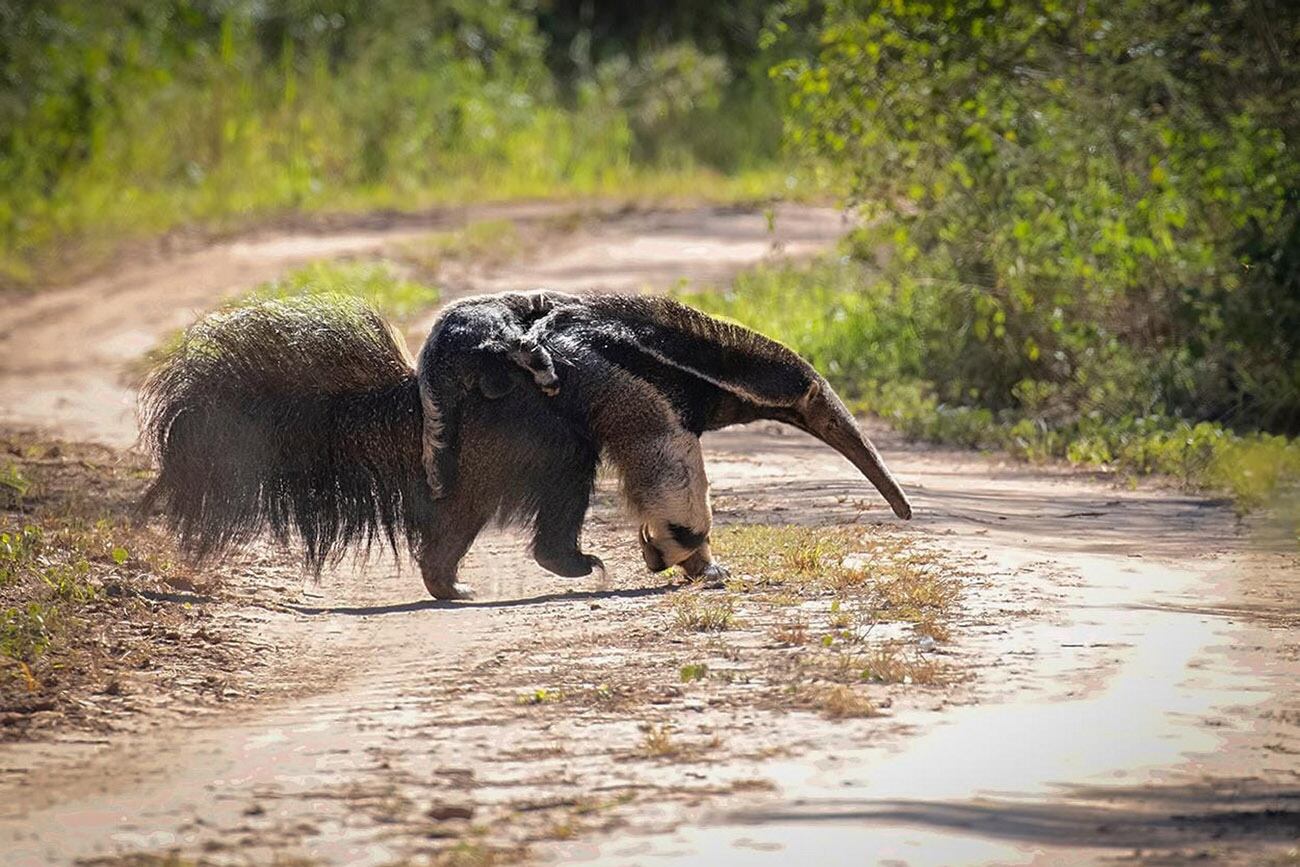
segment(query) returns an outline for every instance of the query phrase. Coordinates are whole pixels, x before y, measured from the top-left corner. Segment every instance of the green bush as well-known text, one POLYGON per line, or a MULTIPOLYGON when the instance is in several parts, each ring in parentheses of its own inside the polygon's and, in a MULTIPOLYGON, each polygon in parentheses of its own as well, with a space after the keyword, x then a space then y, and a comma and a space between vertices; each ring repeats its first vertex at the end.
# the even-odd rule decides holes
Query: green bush
POLYGON ((944 404, 1026 412, 1060 427, 1096 411, 1108 419, 1169 416, 1300 433, 1300 53, 1300 5, 1269 0, 1232 0, 1216 4, 1175 0, 1062 3, 1031 0, 938 3, 921 0, 831 0, 824 9, 816 58, 791 61, 774 71, 791 98, 790 139, 862 212, 853 254, 881 265, 902 304, 937 314, 924 320, 925 377, 944 404))

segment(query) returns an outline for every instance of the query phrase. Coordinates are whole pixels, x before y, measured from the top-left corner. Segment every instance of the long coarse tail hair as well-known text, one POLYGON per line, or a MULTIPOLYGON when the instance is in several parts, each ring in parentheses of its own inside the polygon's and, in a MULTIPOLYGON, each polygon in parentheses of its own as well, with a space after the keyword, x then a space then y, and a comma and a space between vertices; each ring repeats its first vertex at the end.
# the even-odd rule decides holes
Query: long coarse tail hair
POLYGON ((376 540, 396 549, 401 541, 416 546, 432 505, 421 459, 422 414, 414 368, 402 341, 376 311, 357 299, 327 295, 312 295, 232 307, 210 315, 193 326, 148 376, 140 395, 141 437, 159 469, 140 506, 145 513, 161 510, 187 552, 198 559, 212 557, 267 531, 278 543, 301 546, 307 566, 315 570, 338 560, 349 547, 365 553, 376 540))

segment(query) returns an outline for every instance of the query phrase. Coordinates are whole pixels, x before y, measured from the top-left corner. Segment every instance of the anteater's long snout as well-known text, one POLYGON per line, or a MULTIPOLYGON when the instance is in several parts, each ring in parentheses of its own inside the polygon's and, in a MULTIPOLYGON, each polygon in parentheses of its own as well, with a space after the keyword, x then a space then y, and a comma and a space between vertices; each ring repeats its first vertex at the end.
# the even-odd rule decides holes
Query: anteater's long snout
POLYGON ((897 481, 885 465, 876 448, 861 430, 852 415, 827 383, 822 382, 819 389, 808 398, 803 411, 805 429, 847 458, 877 488, 899 518, 906 520, 912 518, 912 508, 906 495, 897 481))

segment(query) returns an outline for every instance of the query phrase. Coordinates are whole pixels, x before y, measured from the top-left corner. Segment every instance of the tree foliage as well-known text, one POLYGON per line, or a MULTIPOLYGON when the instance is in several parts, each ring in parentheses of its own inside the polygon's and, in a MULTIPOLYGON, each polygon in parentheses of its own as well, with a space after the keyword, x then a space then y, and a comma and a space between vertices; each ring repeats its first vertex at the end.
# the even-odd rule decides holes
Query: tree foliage
POLYGON ((793 60, 773 71, 790 88, 790 140, 844 190, 863 216, 855 252, 880 262, 903 303, 933 313, 917 323, 925 345, 915 371, 951 402, 1027 411, 1049 420, 1089 413, 1138 416, 1161 412, 1291 432, 1300 431, 1300 9, 1280 1, 1060 0, 832 0, 820 21, 816 57, 793 60))

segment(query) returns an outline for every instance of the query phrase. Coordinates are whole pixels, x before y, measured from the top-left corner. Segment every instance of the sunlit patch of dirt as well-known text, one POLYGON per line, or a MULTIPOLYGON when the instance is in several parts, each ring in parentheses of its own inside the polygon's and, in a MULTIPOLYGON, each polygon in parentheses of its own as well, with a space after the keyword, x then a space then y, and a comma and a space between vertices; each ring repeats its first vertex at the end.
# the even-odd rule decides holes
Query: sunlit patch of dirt
MULTIPOLYGON (((31 740, 77 732, 98 736, 144 724, 156 725, 274 694, 274 685, 265 676, 276 642, 249 629, 248 618, 234 615, 227 606, 240 595, 219 566, 202 569, 186 564, 166 534, 134 520, 136 503, 151 473, 138 456, 97 446, 51 441, 11 432, 0 437, 0 467, 9 479, 0 513, 0 740, 31 740)), ((263 568, 294 571, 263 552, 263 568)))
MULTIPOLYGON (((418 764, 409 753, 394 753, 382 762, 394 786, 380 799, 385 823, 408 837, 418 831, 431 801, 441 816, 437 843, 420 850, 436 861, 466 843, 507 861, 536 845, 647 822, 668 828, 685 819, 690 808, 714 797, 768 797, 775 784, 763 775, 767 762, 799 753, 841 727, 850 742, 892 734, 891 707, 964 700, 970 688, 966 659, 915 627, 922 622, 941 624, 951 640, 961 635, 963 569, 906 534, 889 534, 876 527, 738 527, 719 533, 717 545, 737 575, 723 588, 700 588, 678 578, 646 575, 612 525, 598 520, 590 542, 606 556, 615 590, 607 597, 538 615, 548 622, 561 615, 566 622, 543 629, 519 629, 485 661, 432 685, 421 703, 438 711, 438 738, 465 737, 457 751, 465 766, 434 769, 435 790, 411 774, 418 764), (774 640, 794 615, 804 624, 800 635, 774 640)), ((357 798, 356 810, 375 802, 376 794, 357 798)))
MULTIPOLYGON (((726 527, 716 535, 715 548, 726 556, 734 574, 721 589, 697 588, 684 581, 654 605, 608 610, 582 636, 585 655, 580 661, 554 651, 552 640, 542 636, 514 647, 491 669, 492 679, 532 712, 598 717, 609 714, 636 716, 667 742, 672 713, 735 708, 820 711, 833 718, 881 716, 901 691, 959 692, 967 675, 959 657, 934 637, 937 632, 950 642, 961 607, 963 570, 955 560, 927 550, 911 537, 870 527, 726 527)), ((642 752, 666 755, 666 749, 651 748, 642 752)))

